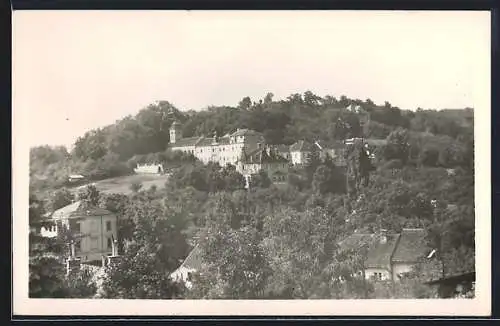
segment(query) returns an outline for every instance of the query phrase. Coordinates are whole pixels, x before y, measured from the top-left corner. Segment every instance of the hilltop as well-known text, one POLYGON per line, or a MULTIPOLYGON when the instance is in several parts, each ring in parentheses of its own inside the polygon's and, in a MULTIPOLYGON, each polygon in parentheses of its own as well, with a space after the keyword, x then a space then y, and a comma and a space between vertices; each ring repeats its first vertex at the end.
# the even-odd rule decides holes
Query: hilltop
POLYGON ((401 109, 386 102, 382 105, 376 105, 369 99, 363 100, 329 96, 321 97, 308 91, 302 94, 293 94, 284 100, 274 101, 272 93, 268 93, 264 98, 254 101, 248 97, 243 98, 236 107, 227 106, 209 107, 204 110, 183 112, 167 101, 157 101, 140 110, 135 116, 127 116, 106 127, 90 130, 77 139, 71 152, 63 147, 38 146, 30 150, 30 172, 33 188, 42 189, 62 187, 68 175, 72 173, 84 174, 94 181, 131 174, 137 162, 153 160, 167 162, 178 166, 184 159, 182 155, 170 153, 167 149, 170 125, 176 120, 182 124, 182 137, 209 136, 216 132, 221 136, 240 127, 262 132, 268 144, 291 144, 298 140, 316 140, 333 141, 361 135, 377 139, 386 139, 397 130, 406 130, 409 134, 408 140, 411 144, 410 162, 432 166, 452 167, 460 163, 449 160, 448 149, 460 150, 473 141, 473 110, 469 108, 448 110, 419 109, 415 111, 401 109), (347 108, 352 105, 359 106, 369 113, 369 120, 361 131, 359 114, 347 108))

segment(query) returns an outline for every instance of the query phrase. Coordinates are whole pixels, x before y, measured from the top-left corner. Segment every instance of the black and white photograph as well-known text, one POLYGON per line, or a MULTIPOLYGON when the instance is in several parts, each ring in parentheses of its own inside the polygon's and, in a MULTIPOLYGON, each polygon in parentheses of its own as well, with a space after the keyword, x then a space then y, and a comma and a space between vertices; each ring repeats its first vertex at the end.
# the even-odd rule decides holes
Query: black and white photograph
POLYGON ((93 315, 302 314, 342 315, 429 314, 485 315, 490 313, 490 13, 476 11, 47 11, 13 12, 13 263, 14 311, 23 314, 89 314, 93 315))

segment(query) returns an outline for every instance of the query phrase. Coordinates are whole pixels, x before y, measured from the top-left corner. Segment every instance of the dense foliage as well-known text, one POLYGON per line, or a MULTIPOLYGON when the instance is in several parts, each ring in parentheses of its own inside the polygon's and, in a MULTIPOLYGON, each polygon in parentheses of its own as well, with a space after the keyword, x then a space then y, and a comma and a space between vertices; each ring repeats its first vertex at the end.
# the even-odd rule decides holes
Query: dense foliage
MULTIPOLYGON (((397 233, 403 228, 423 228, 427 231, 428 245, 436 249, 444 276, 474 269, 475 258, 473 110, 429 110, 405 111, 386 103, 379 107, 368 99, 364 101, 329 96, 321 97, 306 91, 276 102, 271 93, 256 102, 245 96, 236 107, 211 107, 199 112, 181 112, 168 102, 158 102, 107 127, 90 131, 77 140, 71 153, 62 148, 38 147, 31 150, 31 187, 46 203, 32 200, 29 216, 41 215, 44 208, 54 210, 74 200, 71 193, 64 188, 68 171, 81 173, 95 179, 127 174, 139 162, 162 162, 172 174, 163 189, 144 189, 141 184, 132 184, 133 194, 100 194, 95 187, 87 187, 78 194, 77 198, 113 211, 118 217, 121 259, 108 267, 102 287, 102 296, 112 298, 264 298, 268 299, 317 298, 427 297, 435 295, 423 285, 420 269, 393 287, 366 279, 360 274, 367 251, 341 248, 338 243, 355 231, 375 232, 382 228, 397 233), (222 135, 240 128, 251 128, 263 133, 269 144, 290 144, 300 139, 333 141, 361 135, 387 141, 374 149, 375 156, 371 158, 355 147, 346 151, 346 166, 336 166, 330 159, 321 159, 314 152, 305 166, 291 168, 287 184, 273 184, 264 172, 252 178, 249 190, 245 189, 245 180, 233 166, 203 165, 192 156, 170 151, 167 147, 170 125, 176 119, 181 123, 183 137, 209 135, 215 130, 222 135), (196 244, 201 251, 202 267, 193 277, 193 287, 188 291, 169 277, 196 244), (367 123, 361 114, 345 108, 352 104, 362 106, 369 116, 367 123)), ((49 278, 43 283, 50 289, 32 291, 54 296, 61 296, 51 284, 62 284, 54 262, 48 275, 37 269, 43 263, 39 261, 31 266, 34 272, 49 278)), ((40 259, 40 253, 33 252, 33 257, 40 259)), ((33 282, 33 289, 41 287, 33 282)))

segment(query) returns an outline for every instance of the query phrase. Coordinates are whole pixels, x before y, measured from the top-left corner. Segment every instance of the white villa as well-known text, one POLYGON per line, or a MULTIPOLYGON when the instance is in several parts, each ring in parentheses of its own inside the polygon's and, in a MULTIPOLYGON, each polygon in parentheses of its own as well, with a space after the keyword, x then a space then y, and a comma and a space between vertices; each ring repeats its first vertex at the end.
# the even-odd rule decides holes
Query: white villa
POLYGON ((100 261, 104 258, 116 255, 114 251, 115 240, 117 240, 117 220, 116 216, 107 210, 96 207, 90 207, 86 205, 81 201, 77 201, 54 212, 46 222, 51 222, 51 226, 45 226, 41 228, 40 233, 42 236, 49 237, 57 236, 61 231, 61 226, 68 228, 71 233, 76 239, 72 255, 83 262, 100 261))

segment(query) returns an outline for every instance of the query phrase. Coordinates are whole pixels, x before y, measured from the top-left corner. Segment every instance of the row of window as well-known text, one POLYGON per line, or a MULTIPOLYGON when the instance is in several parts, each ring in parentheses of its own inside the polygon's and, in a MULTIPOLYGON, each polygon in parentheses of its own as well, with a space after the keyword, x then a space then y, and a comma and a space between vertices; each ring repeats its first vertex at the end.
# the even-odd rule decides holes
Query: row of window
MULTIPOLYGON (((76 233, 80 233, 81 231, 81 222, 76 222, 74 225, 74 230, 72 230, 76 233)), ((97 232, 98 230, 98 225, 96 222, 98 221, 91 221, 91 232, 97 232)), ((112 222, 110 221, 106 221, 105 228, 106 231, 108 232, 112 231, 112 222)))
MULTIPOLYGON (((99 249, 99 238, 95 237, 91 237, 90 240, 90 250, 95 250, 99 249)), ((75 251, 78 253, 82 251, 83 251, 82 243, 81 239, 80 239, 75 242, 75 251)), ((111 250, 113 245, 112 242, 113 241, 111 237, 107 237, 106 240, 106 247, 103 249, 110 250, 111 250)))

